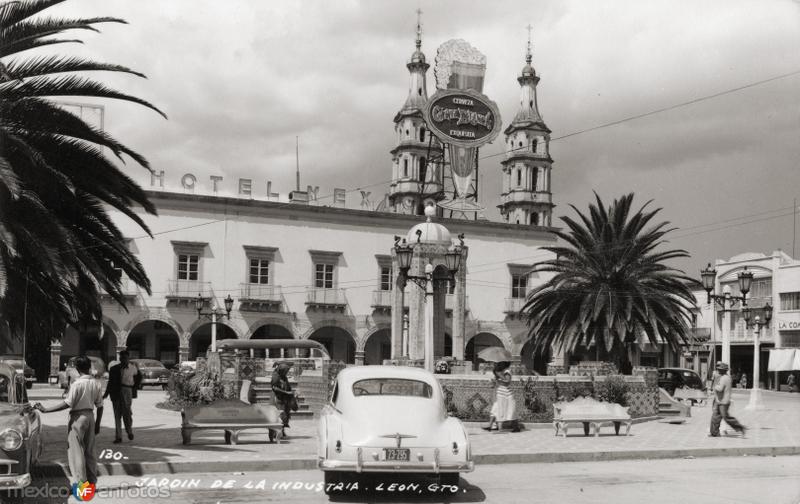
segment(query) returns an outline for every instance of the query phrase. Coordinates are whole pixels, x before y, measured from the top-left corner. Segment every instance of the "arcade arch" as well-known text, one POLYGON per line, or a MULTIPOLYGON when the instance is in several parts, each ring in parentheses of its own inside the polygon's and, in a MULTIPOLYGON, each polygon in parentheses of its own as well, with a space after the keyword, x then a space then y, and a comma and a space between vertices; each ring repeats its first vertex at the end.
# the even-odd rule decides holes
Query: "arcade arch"
POLYGON ((332 360, 341 361, 350 364, 355 364, 355 350, 356 346, 354 337, 346 330, 342 328, 334 326, 323 326, 313 331, 308 338, 321 343, 325 346, 332 360))
POLYGON ((161 361, 165 366, 170 367, 178 363, 179 357, 180 337, 172 326, 160 320, 147 320, 137 324, 129 333, 125 343, 131 359, 147 358, 161 361))

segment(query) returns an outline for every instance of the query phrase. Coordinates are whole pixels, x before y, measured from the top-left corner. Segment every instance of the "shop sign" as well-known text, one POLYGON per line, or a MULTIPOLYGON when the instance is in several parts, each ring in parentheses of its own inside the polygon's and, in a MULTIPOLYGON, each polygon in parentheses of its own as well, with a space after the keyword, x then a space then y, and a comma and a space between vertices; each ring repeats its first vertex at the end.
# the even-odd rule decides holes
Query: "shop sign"
POLYGON ((494 140, 500 132, 502 123, 497 105, 482 94, 470 89, 463 90, 448 89, 437 91, 427 103, 424 112, 425 119, 429 128, 438 139, 444 143, 467 148, 472 147, 478 147, 494 140))
POLYGON ((783 313, 776 317, 777 321, 776 326, 778 330, 800 330, 800 313, 783 313))

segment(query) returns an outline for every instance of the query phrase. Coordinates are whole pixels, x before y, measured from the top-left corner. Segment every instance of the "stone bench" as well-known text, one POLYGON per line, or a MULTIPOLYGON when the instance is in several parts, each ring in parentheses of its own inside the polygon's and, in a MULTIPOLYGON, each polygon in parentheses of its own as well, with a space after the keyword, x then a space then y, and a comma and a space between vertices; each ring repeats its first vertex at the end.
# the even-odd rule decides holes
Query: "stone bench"
POLYGON ((225 443, 234 445, 238 444, 238 437, 240 432, 247 429, 266 429, 269 441, 273 442, 281 437, 282 429, 282 423, 278 410, 274 406, 253 404, 237 399, 221 399, 209 404, 184 408, 181 414, 182 418, 181 432, 183 444, 187 445, 191 442, 192 432, 199 430, 223 430, 225 434, 225 443))
POLYGON ((563 402, 553 403, 554 411, 553 423, 556 437, 560 432, 566 437, 569 423, 583 423, 584 433, 587 437, 592 427, 595 437, 599 436, 600 425, 610 423, 614 425, 615 432, 618 436, 621 424, 626 424, 625 436, 629 435, 632 419, 627 408, 615 403, 600 402, 591 398, 577 398, 570 402, 563 402))

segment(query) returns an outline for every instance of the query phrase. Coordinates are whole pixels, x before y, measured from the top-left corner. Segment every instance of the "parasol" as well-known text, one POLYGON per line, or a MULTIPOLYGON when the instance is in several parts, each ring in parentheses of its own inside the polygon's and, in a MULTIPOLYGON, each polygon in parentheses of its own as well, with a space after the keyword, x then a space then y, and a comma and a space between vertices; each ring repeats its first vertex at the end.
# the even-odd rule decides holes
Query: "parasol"
POLYGON ((490 362, 511 362, 511 355, 509 351, 502 347, 490 347, 482 350, 478 353, 478 358, 490 362))

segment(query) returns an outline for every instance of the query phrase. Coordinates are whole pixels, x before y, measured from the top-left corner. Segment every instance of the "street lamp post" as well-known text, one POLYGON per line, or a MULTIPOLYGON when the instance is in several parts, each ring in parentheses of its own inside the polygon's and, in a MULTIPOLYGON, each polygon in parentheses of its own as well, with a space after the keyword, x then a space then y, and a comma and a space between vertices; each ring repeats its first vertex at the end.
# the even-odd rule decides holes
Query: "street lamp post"
MULTIPOLYGON (((210 312, 203 312, 203 308, 205 304, 205 300, 199 292, 197 299, 195 301, 195 305, 198 315, 198 319, 204 316, 210 318, 212 323, 211 336, 211 348, 212 352, 216 352, 216 343, 217 339, 216 336, 217 316, 222 314, 218 311, 218 307, 214 304, 210 312)), ((228 295, 224 300, 224 304, 227 318, 230 319, 230 314, 234 302, 229 293, 228 295)))
MULTIPOLYGON (((424 275, 408 275, 410 269, 414 251, 418 244, 409 245, 404 238, 402 242, 396 239, 395 251, 398 262, 398 280, 403 289, 409 279, 425 291, 425 338, 424 351, 425 369, 434 372, 433 317, 433 274, 434 268, 431 262, 425 265, 424 275)), ((454 279, 456 273, 461 266, 462 256, 462 246, 457 246, 445 253, 445 262, 451 278, 454 279)), ((405 342, 407 346, 408 335, 405 342)))
MULTIPOLYGON (((754 333, 753 381, 749 402, 745 409, 752 410, 759 410, 764 408, 761 398, 760 381, 760 335, 762 326, 768 328, 772 316, 773 308, 768 302, 763 308, 765 321, 762 322, 760 316, 756 316, 752 325, 755 326, 754 333)), ((751 308, 743 308, 742 311, 747 327, 751 326, 750 322, 751 312, 751 308)))
POLYGON ((708 295, 708 303, 715 302, 712 306, 713 310, 714 325, 716 322, 716 308, 717 304, 723 310, 722 353, 721 361, 730 365, 730 313, 739 301, 742 303, 742 307, 747 307, 746 296, 750 289, 753 277, 753 273, 748 271, 746 265, 738 277, 738 282, 741 295, 737 296, 731 295, 729 287, 727 285, 721 295, 711 293, 715 288, 716 271, 709 263, 706 269, 701 271, 702 284, 708 295))

